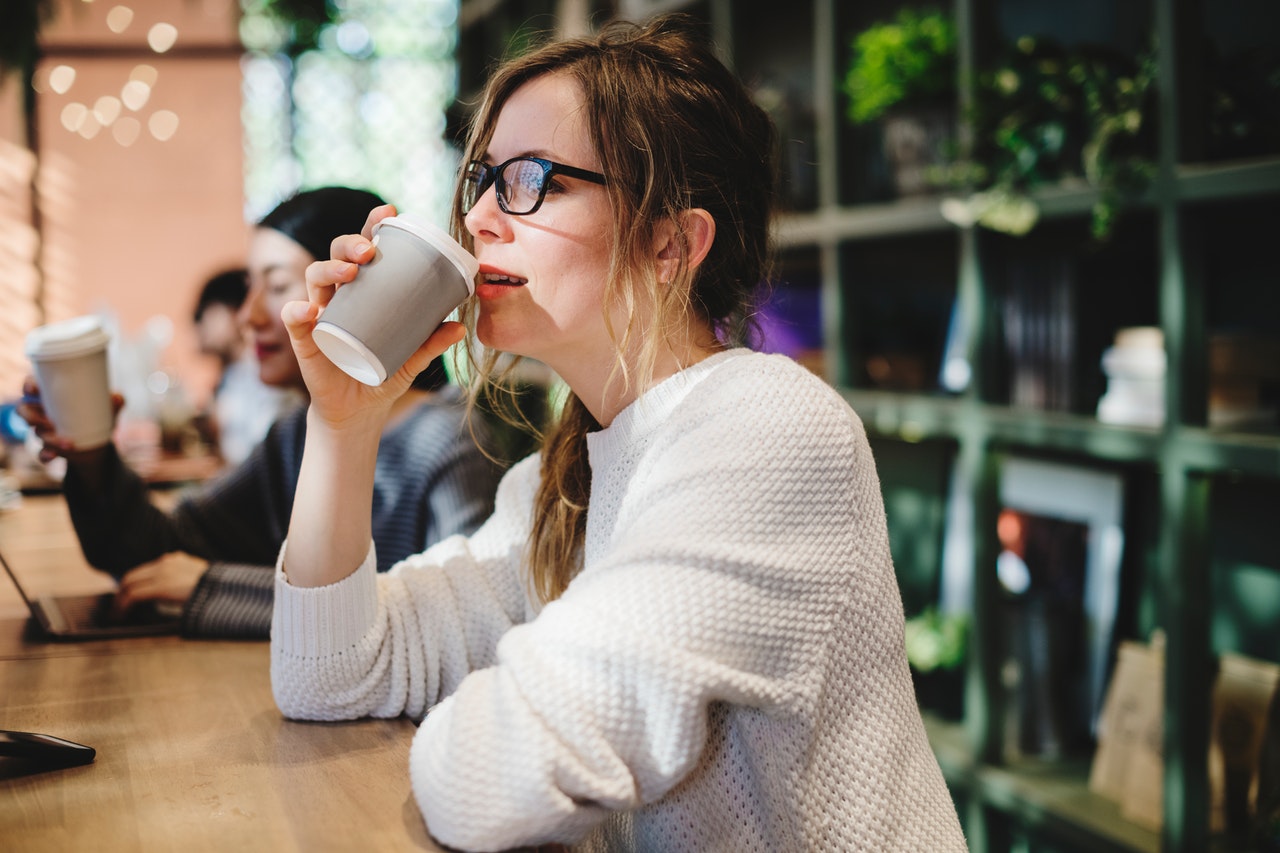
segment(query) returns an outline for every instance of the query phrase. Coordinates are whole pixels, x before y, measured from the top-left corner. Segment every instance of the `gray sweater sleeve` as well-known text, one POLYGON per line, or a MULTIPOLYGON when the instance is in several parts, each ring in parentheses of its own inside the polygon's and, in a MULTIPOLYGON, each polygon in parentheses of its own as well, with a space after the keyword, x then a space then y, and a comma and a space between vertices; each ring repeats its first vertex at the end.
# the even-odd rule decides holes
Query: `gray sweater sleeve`
POLYGON ((169 513, 153 505, 146 484, 111 450, 103 490, 95 493, 70 472, 63 488, 82 550, 91 564, 118 577, 137 566, 179 550, 211 561, 184 611, 183 632, 190 636, 267 638, 271 603, 271 570, 286 534, 305 431, 305 409, 300 409, 281 418, 248 458, 239 466, 187 494, 169 513))
MULTIPOLYGON (((467 432, 462 405, 455 391, 419 406, 407 420, 388 430, 380 443, 375 479, 372 523, 379 570, 384 571, 404 558, 454 534, 471 534, 491 514, 497 485, 504 469, 485 458, 467 432)), ((288 512, 265 567, 229 560, 211 563, 184 610, 184 632, 190 636, 265 640, 270 634, 274 589, 273 565, 287 531, 288 512)), ((297 459, 290 470, 295 484, 303 441, 299 438, 297 459)))
POLYGON ((273 604, 274 574, 270 567, 225 563, 212 563, 199 582, 183 613, 182 630, 184 635, 193 637, 239 639, 267 639, 269 635, 273 604))
POLYGON ((97 568, 119 577, 133 568, 178 550, 210 560, 227 560, 271 566, 285 534, 296 478, 302 437, 293 435, 296 424, 279 423, 244 463, 186 494, 170 513, 153 504, 148 486, 121 459, 113 447, 109 450, 101 490, 91 490, 72 468, 64 481, 64 493, 75 529, 86 559, 97 568))
MULTIPOLYGON (((270 633, 275 562, 286 536, 305 438, 305 406, 281 418, 243 464, 186 495, 169 514, 152 505, 146 484, 112 452, 106 490, 95 495, 69 475, 65 493, 84 553, 92 564, 117 576, 172 551, 182 551, 211 561, 184 609, 182 630, 188 637, 266 639, 270 633)), ((464 411, 456 390, 419 406, 409 418, 386 433, 379 447, 372 522, 380 571, 450 535, 472 533, 492 512, 494 493, 503 470, 482 454, 466 429, 464 411)))

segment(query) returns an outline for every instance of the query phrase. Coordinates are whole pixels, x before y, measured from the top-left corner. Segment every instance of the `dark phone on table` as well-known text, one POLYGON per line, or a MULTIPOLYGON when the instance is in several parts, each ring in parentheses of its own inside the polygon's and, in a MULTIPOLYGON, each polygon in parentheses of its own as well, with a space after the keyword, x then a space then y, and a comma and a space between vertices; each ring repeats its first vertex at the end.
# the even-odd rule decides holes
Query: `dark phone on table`
POLYGON ((12 757, 57 767, 82 765, 95 761, 96 749, 47 734, 4 730, 0 730, 0 757, 12 757))

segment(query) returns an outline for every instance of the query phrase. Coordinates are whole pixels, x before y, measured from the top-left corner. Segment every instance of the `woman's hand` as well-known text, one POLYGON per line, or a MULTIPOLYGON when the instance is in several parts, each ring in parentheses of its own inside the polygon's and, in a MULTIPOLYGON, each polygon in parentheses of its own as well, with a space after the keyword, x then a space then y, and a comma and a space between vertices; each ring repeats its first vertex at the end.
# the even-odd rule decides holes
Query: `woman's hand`
POLYGON ((202 576, 209 566, 208 561, 180 552, 171 552, 154 561, 136 567, 122 577, 112 608, 118 615, 143 602, 163 602, 183 604, 190 598, 202 576))
MULTIPOLYGON (((27 376, 23 384, 23 397, 17 408, 17 412, 30 426, 42 443, 38 455, 41 462, 47 463, 60 456, 67 458, 69 464, 89 464, 103 456, 105 452, 104 448, 95 448, 88 450, 79 450, 71 440, 59 434, 43 405, 38 384, 33 377, 27 376)), ((124 397, 118 393, 112 393, 113 421, 124 406, 124 397)))
POLYGON ((340 431, 351 429, 375 429, 379 434, 394 401, 404 394, 418 373, 426 368, 431 360, 462 339, 466 331, 458 322, 443 323, 407 362, 380 386, 367 386, 352 378, 331 362, 315 344, 312 333, 322 311, 339 288, 354 279, 360 266, 372 260, 375 254, 371 241, 373 225, 396 212, 392 205, 383 205, 372 210, 360 234, 339 236, 331 245, 331 260, 312 262, 306 273, 308 302, 290 302, 282 308, 281 316, 287 328, 311 398, 311 418, 340 431))

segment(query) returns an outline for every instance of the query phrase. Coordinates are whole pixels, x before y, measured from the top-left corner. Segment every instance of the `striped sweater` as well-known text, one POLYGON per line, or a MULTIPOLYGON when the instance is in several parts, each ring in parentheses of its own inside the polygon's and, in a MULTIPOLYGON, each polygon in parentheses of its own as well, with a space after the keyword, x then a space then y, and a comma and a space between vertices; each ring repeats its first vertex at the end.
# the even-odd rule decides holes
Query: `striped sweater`
MULTIPOLYGON (((185 495, 169 513, 152 504, 146 484, 111 450, 105 490, 92 494, 70 468, 63 487, 83 553, 91 564, 118 577, 133 568, 173 551, 183 551, 212 562, 183 610, 183 633, 191 637, 266 638, 270 628, 274 563, 285 538, 300 468, 306 428, 306 406, 301 406, 279 419, 244 463, 185 495)), ((470 533, 489 515, 501 470, 478 450, 468 431, 459 389, 448 385, 385 432, 380 445, 376 472, 372 526, 380 554, 379 570, 454 533, 470 533)))

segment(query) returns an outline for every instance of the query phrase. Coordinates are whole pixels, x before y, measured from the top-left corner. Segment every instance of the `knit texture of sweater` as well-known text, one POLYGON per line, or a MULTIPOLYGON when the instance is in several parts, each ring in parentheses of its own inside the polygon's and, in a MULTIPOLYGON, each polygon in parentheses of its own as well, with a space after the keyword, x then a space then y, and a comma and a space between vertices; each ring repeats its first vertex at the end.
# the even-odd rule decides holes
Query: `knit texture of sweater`
MULTIPOLYGON (((306 405, 281 417, 243 463, 186 494, 169 513, 152 504, 147 486, 112 450, 102 491, 91 491, 70 469, 63 485, 72 520, 87 561, 118 577, 137 566, 178 550, 211 561, 183 610, 182 632, 188 636, 252 639, 267 639, 270 630, 275 562, 287 531, 305 443, 306 405)), ((372 529, 380 554, 379 570, 450 535, 473 532, 489 515, 502 470, 481 453, 468 431, 460 390, 450 385, 418 405, 385 432, 381 440, 375 476, 372 529)))
POLYGON ((290 718, 332 720, 405 714, 422 720, 409 759, 413 791, 432 835, 449 847, 483 851, 554 842, 600 851, 965 851, 964 837, 916 705, 904 649, 902 604, 890 556, 880 485, 861 422, 832 388, 787 358, 735 350, 714 356, 656 386, 588 440, 592 480, 582 569, 561 597, 541 608, 531 600, 523 565, 539 472, 536 456, 517 464, 501 482, 493 515, 472 537, 455 536, 377 576, 374 549, 352 575, 323 588, 293 588, 279 566, 272 637, 272 683, 278 706, 290 718))

